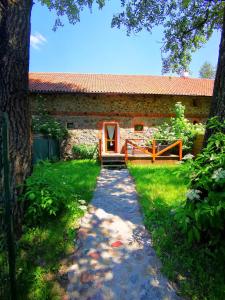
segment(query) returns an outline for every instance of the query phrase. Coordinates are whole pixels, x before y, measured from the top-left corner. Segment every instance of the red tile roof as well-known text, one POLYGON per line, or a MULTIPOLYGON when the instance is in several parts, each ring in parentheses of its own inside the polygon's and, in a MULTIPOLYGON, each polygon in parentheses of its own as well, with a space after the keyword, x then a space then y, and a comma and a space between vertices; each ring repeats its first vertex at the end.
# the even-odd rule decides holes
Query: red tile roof
POLYGON ((96 74, 83 74, 61 73, 29 73, 29 87, 31 92, 35 92, 50 93, 54 92, 71 93, 100 93, 131 94, 150 94, 173 95, 207 96, 212 96, 214 80, 206 79, 180 77, 158 76, 128 75, 96 74))

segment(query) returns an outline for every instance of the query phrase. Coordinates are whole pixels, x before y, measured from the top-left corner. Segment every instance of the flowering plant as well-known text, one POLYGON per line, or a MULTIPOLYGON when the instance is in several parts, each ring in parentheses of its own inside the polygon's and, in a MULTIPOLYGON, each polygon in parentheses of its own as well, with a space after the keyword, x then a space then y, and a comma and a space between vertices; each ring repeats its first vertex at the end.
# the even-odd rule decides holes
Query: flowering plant
POLYGON ((189 120, 185 118, 184 114, 185 110, 185 106, 183 105, 179 102, 178 101, 175 105, 175 116, 174 118, 170 118, 169 122, 165 122, 159 126, 158 125, 157 129, 152 137, 160 142, 158 143, 165 144, 170 144, 174 141, 179 140, 177 139, 182 139, 183 145, 183 150, 186 152, 190 151, 192 148, 195 137, 197 133, 203 133, 204 131, 204 127, 201 123, 193 125, 189 120))
POLYGON ((218 244, 222 239, 225 227, 225 132, 225 121, 224 121, 218 125, 218 121, 216 118, 212 118, 208 123, 209 128, 215 130, 208 140, 207 146, 203 149, 202 153, 197 156, 195 160, 189 160, 183 164, 185 172, 189 175, 190 179, 189 190, 187 194, 187 199, 183 207, 179 208, 177 212, 176 218, 182 230, 188 233, 188 237, 190 241, 196 240, 200 241, 200 239, 207 241, 212 245, 218 244))

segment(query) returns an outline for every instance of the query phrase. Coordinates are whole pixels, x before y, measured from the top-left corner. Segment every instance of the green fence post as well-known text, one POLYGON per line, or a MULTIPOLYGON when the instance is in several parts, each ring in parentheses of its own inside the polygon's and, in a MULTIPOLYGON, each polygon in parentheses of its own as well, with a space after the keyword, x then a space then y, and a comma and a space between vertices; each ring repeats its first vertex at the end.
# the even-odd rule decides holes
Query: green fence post
POLYGON ((12 209, 12 204, 10 188, 10 183, 9 152, 9 123, 7 113, 3 113, 3 126, 2 130, 3 136, 3 158, 4 180, 4 184, 5 216, 5 220, 7 235, 8 260, 9 264, 9 269, 11 293, 11 299, 16 300, 16 281, 15 277, 16 277, 15 259, 14 236, 13 232, 12 209))

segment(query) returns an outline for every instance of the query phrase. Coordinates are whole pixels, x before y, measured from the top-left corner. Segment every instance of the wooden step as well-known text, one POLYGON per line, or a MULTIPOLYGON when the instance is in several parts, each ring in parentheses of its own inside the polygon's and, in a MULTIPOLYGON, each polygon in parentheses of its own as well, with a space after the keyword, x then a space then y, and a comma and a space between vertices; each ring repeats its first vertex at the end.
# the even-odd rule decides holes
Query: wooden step
POLYGON ((125 159, 125 157, 120 158, 116 158, 111 157, 107 158, 102 158, 102 161, 124 161, 125 159))
POLYGON ((116 163, 114 164, 119 163, 124 163, 125 162, 124 158, 123 160, 111 160, 107 159, 109 160, 102 160, 103 163, 116 163))
POLYGON ((122 169, 126 168, 126 165, 124 164, 115 164, 117 165, 109 164, 102 164, 102 168, 113 169, 122 169))

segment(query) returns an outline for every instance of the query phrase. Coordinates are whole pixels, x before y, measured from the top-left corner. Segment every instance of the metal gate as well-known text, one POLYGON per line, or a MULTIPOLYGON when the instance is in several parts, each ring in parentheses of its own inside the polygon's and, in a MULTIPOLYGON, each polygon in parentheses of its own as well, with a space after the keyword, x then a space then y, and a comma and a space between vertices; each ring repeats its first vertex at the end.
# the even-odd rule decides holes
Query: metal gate
POLYGON ((59 141, 48 136, 45 136, 41 134, 35 134, 33 137, 32 156, 32 160, 33 164, 34 164, 41 160, 51 160, 55 161, 60 159, 60 150, 59 141))
POLYGON ((16 300, 16 285, 15 276, 16 278, 15 263, 16 259, 15 254, 15 247, 13 229, 13 224, 12 207, 10 191, 10 173, 8 153, 8 142, 9 124, 7 114, 0 112, 0 299, 5 300, 16 300))

